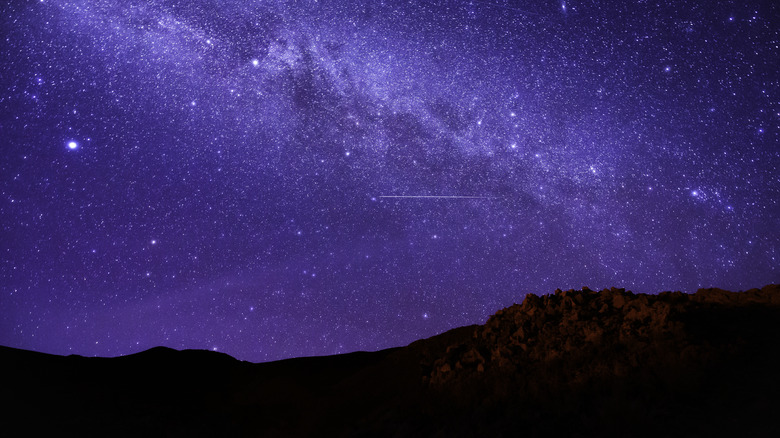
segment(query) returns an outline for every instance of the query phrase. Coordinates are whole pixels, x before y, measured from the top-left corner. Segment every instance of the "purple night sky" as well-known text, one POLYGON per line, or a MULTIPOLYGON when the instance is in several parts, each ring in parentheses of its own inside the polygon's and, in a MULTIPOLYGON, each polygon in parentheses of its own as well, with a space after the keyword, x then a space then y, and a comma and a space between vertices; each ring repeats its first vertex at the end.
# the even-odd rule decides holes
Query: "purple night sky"
POLYGON ((11 0, 0 5, 0 129, 3 139, 0 161, 0 344, 52 353, 116 356, 154 347, 217 349, 244 360, 259 361, 399 346, 462 325, 478 323, 529 293, 549 293, 555 289, 624 287, 640 293, 714 286, 738 290, 780 281, 780 5, 769 1, 581 1, 123 0, 11 0))

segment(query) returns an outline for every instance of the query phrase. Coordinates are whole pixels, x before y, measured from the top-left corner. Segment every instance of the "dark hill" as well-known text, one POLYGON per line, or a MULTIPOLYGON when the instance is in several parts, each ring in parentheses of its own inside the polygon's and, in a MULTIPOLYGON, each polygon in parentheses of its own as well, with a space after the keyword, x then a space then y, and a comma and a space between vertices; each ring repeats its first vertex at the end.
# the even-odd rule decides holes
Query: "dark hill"
POLYGON ((157 348, 121 358, 64 357, 2 347, 4 409, 1 415, 4 434, 78 436, 544 436, 780 436, 780 287, 773 285, 738 293, 706 288, 690 296, 682 293, 634 294, 620 290, 558 292, 545 296, 528 295, 522 304, 501 310, 484 325, 459 328, 402 348, 325 357, 300 358, 260 364, 241 362, 221 353, 157 348))

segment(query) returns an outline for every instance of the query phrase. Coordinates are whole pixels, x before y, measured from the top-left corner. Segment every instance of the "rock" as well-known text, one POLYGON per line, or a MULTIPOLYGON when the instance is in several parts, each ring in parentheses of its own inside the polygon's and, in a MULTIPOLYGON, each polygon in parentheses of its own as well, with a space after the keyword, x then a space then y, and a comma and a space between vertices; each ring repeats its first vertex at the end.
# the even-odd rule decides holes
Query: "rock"
MULTIPOLYGON (((640 365, 668 366, 674 361, 697 362, 718 352, 711 342, 700 342, 699 313, 714 307, 727 309, 755 305, 780 306, 780 288, 772 284, 763 288, 737 293, 715 288, 702 289, 693 294, 666 292, 657 295, 637 294, 618 288, 605 289, 597 293, 584 286, 581 291, 556 289, 554 294, 540 296, 527 294, 521 305, 514 305, 497 312, 464 343, 447 348, 447 362, 457 366, 441 368, 436 371, 440 385, 455 380, 469 379, 473 376, 526 366, 530 363, 539 362, 551 365, 586 357, 592 358, 582 363, 576 374, 580 380, 599 369, 624 375, 640 365)), ((705 318, 704 323, 717 325, 717 319, 710 322, 705 318)))

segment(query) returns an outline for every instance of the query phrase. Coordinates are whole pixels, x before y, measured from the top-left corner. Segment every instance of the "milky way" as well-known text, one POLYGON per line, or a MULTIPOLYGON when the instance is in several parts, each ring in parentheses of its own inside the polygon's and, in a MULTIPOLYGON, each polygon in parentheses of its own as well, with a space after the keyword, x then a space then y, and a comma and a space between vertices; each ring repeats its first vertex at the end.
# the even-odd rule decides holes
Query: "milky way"
POLYGON ((780 7, 769 2, 479 1, 419 1, 13 0, 0 7, 0 72, 1 188, 0 344, 54 353, 113 356, 159 346, 221 350, 241 359, 256 361, 398 346, 461 325, 480 323, 498 309, 522 300, 524 294, 571 288, 618 286, 642 293, 715 286, 739 290, 780 281, 780 97, 780 7))

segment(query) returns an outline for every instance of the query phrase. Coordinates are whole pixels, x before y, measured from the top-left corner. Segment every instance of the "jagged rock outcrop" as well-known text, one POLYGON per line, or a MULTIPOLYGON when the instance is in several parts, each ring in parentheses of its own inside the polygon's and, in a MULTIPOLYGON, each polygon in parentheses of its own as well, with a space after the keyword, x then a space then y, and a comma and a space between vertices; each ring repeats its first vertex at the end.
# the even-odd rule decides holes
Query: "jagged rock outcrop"
POLYGON ((483 325, 475 328, 471 337, 449 346, 443 356, 423 365, 429 371, 423 378, 430 386, 451 393, 457 398, 471 398, 478 392, 481 399, 496 402, 506 399, 513 392, 522 391, 526 396, 545 398, 547 393, 574 390, 611 383, 617 379, 636 378, 656 382, 655 377, 670 383, 666 377, 685 374, 686 370, 700 369, 723 358, 738 355, 750 344, 748 337, 780 337, 777 325, 765 327, 755 321, 744 321, 754 313, 780 307, 780 286, 772 285, 737 293, 717 289, 701 289, 697 293, 665 292, 657 295, 637 294, 614 288, 597 292, 589 289, 561 291, 546 296, 527 295, 522 303, 500 310, 483 325))

